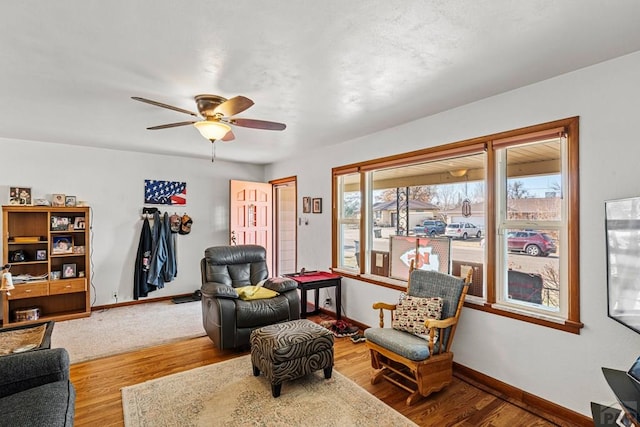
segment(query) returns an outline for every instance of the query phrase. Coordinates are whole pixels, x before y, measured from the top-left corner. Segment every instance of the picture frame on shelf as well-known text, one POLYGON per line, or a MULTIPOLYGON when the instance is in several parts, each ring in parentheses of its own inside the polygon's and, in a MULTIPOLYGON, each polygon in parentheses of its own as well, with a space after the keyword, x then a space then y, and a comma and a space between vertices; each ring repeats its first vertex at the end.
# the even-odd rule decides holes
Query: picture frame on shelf
POLYGON ((40 250, 36 250, 36 260, 38 261, 42 261, 47 259, 47 251, 46 249, 42 249, 40 250))
POLYGON ((73 237, 69 235, 62 235, 58 236, 52 236, 52 247, 51 254, 69 254, 73 253, 73 237))
POLYGON ((65 202, 66 198, 65 194, 52 194, 52 198, 51 205, 53 207, 65 207, 65 202))
POLYGON ((73 246, 72 252, 75 254, 85 254, 85 246, 81 245, 77 246, 73 246))
POLYGON ((31 188, 27 187, 10 187, 9 196, 9 205, 32 205, 31 188))
POLYGON ((322 213, 322 198, 313 198, 312 201, 312 213, 322 213))
POLYGON ((67 231, 69 228, 70 223, 70 219, 68 217, 52 216, 51 217, 51 231, 67 231))
POLYGON ((75 207, 77 203, 77 201, 76 196, 67 196, 69 195, 65 196, 65 207, 75 207))
POLYGON ((74 262, 69 264, 63 264, 62 275, 62 279, 75 278, 77 275, 77 266, 74 262))
POLYGON ((302 212, 305 213, 311 213, 311 197, 303 197, 302 200, 302 204, 303 208, 302 212))
POLYGON ((86 225, 85 222, 85 217, 75 217, 73 225, 73 229, 76 230, 85 230, 86 225))
POLYGON ((51 271, 50 278, 52 280, 59 280, 61 277, 61 271, 57 270, 55 271, 51 271))

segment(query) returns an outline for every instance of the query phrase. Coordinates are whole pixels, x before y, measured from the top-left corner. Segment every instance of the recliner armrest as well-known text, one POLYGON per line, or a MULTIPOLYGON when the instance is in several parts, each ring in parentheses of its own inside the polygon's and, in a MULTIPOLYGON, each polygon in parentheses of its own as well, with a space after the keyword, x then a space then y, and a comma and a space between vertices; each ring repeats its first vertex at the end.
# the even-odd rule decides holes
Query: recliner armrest
POLYGON ((207 297, 224 298, 236 299, 240 297, 239 296, 236 290, 231 286, 224 284, 216 282, 205 282, 201 287, 202 295, 207 297))
POLYGON ((14 394, 31 388, 58 381, 69 379, 69 368, 70 364, 68 352, 63 348, 37 350, 4 356, 0 359, 0 398, 14 394))
POLYGON ((292 279, 288 278, 278 277, 274 277, 272 278, 268 278, 265 282, 263 286, 276 292, 281 293, 292 290, 297 289, 298 285, 296 281, 292 279))

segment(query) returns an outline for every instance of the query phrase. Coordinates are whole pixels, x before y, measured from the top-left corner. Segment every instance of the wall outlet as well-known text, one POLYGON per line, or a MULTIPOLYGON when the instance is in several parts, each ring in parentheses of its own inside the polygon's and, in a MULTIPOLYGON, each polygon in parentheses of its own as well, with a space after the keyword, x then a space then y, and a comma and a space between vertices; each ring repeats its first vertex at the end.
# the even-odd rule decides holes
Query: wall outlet
POLYGON ((332 302, 332 299, 328 297, 328 298, 325 299, 325 306, 330 306, 332 302))
POLYGON ((113 298, 117 300, 118 296, 117 292, 115 290, 113 293, 113 298))

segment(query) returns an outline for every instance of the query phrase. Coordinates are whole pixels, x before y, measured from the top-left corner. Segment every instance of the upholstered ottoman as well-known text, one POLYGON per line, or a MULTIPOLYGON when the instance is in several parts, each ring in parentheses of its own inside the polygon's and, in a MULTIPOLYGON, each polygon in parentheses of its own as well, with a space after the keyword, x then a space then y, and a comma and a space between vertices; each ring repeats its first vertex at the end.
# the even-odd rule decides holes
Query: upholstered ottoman
POLYGON ((281 386, 284 381, 298 378, 323 368, 325 380, 331 378, 334 357, 333 352, 333 334, 328 330, 307 319, 300 319, 266 326, 252 331, 250 339, 253 373, 256 377, 262 372, 270 380, 273 397, 279 397, 281 390, 281 386))

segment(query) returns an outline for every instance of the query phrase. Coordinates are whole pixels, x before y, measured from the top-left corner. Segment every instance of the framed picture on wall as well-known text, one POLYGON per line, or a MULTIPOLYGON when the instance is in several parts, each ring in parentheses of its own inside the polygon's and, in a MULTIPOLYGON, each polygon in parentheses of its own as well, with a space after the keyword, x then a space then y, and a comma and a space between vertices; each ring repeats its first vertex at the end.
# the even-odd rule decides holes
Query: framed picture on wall
POLYGON ((303 204, 303 213, 311 213, 311 197, 303 197, 302 206, 303 204))
POLYGON ((312 203, 312 213, 322 213, 322 198, 313 198, 312 203))

